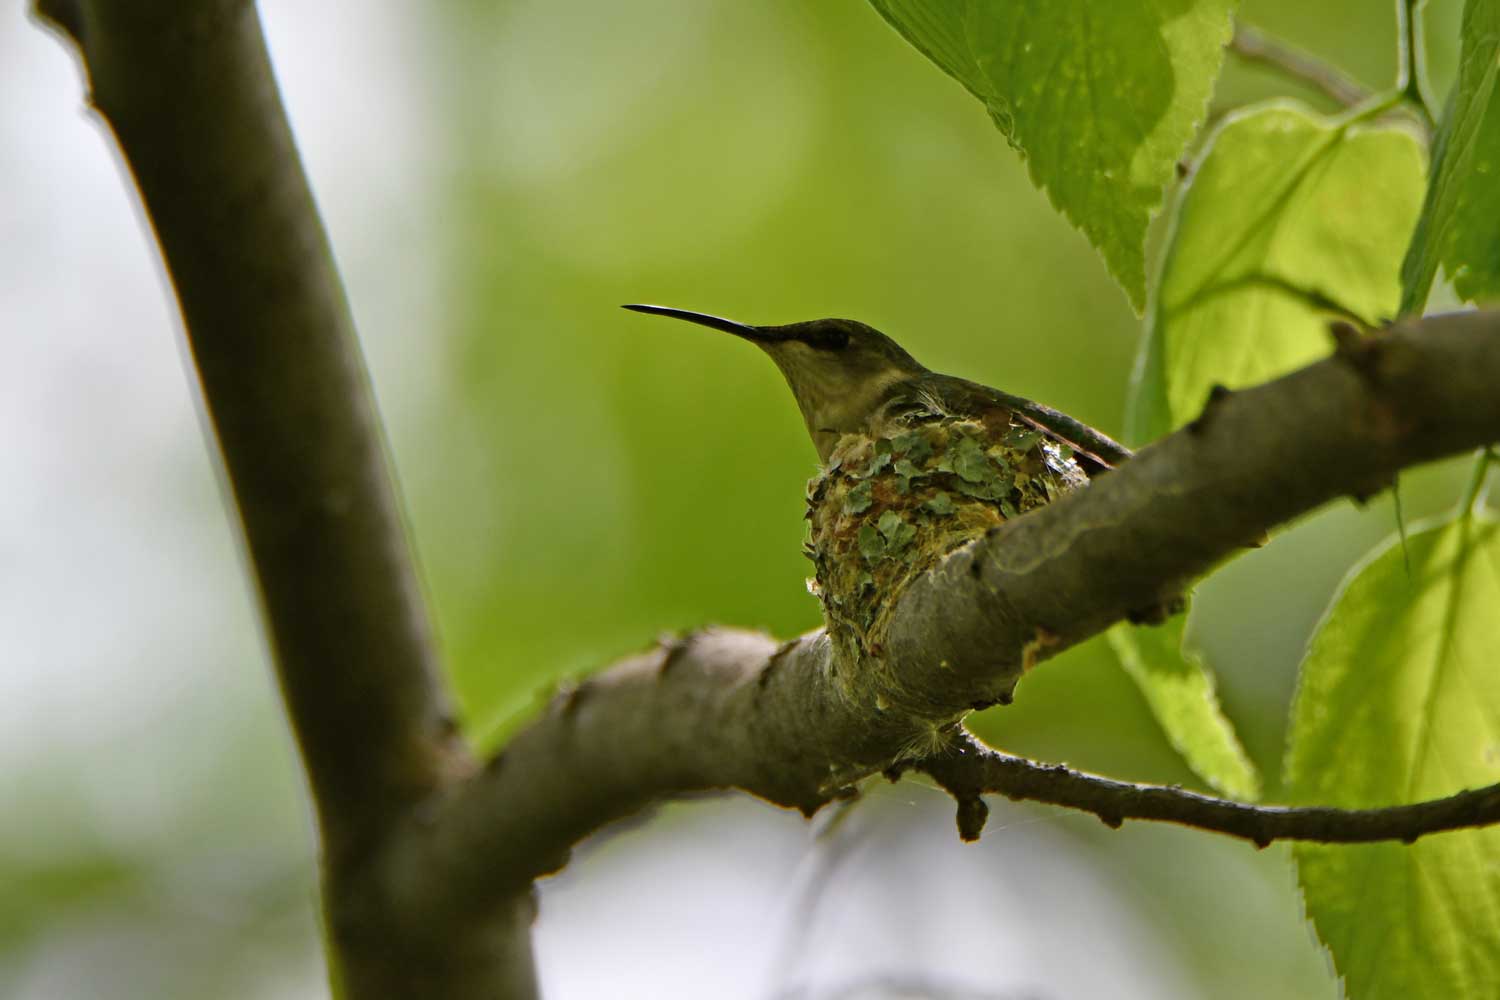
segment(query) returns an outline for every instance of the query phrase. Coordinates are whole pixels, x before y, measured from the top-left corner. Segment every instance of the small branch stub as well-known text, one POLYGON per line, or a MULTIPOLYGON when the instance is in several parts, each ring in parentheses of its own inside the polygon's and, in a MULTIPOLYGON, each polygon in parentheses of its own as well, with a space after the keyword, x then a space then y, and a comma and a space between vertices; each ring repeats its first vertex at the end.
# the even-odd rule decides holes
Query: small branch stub
POLYGON ((989 809, 982 797, 975 795, 957 799, 956 824, 960 838, 965 842, 975 842, 979 840, 989 814, 989 809))

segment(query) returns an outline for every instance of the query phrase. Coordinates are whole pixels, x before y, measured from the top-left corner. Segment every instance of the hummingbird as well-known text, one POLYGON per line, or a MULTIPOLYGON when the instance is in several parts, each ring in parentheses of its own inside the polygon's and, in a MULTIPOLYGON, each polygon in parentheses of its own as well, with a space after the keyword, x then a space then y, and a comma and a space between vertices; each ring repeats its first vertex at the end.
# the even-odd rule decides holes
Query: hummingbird
POLYGON ((829 318, 780 325, 756 326, 702 313, 656 305, 632 304, 622 307, 637 312, 674 318, 726 332, 755 344, 777 365, 792 391, 822 465, 826 467, 840 439, 854 433, 874 438, 889 437, 915 425, 972 419, 988 424, 1017 422, 1069 449, 1084 472, 1091 477, 1129 460, 1131 451, 1091 426, 1045 405, 969 380, 930 371, 885 333, 851 319, 829 318))

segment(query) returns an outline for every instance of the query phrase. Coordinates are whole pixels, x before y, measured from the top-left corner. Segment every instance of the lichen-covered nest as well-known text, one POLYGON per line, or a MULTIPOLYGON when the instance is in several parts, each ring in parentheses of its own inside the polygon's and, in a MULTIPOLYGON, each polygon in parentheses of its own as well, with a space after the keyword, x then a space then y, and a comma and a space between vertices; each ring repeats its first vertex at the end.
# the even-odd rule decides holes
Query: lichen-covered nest
POLYGON ((885 669, 882 647, 892 608, 908 583, 968 541, 1005 521, 1086 483, 1087 477, 1069 449, 1030 427, 1002 418, 985 423, 974 419, 918 425, 889 437, 844 436, 830 457, 827 468, 807 484, 809 536, 805 549, 816 570, 810 587, 821 600, 835 652, 834 667, 841 690, 872 692, 879 709, 896 689, 885 669))

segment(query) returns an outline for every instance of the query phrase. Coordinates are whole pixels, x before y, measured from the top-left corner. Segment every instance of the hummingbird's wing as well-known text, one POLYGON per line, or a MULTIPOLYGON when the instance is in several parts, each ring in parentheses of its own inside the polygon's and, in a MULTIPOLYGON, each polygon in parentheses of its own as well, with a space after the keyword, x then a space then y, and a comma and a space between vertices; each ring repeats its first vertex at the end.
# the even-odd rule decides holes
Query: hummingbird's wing
POLYGON ((1096 429, 1050 407, 969 380, 934 373, 922 380, 930 385, 937 400, 952 414, 982 416, 986 411, 1001 408, 1008 410, 1023 422, 1072 449, 1090 476, 1116 467, 1133 456, 1130 450, 1096 429))

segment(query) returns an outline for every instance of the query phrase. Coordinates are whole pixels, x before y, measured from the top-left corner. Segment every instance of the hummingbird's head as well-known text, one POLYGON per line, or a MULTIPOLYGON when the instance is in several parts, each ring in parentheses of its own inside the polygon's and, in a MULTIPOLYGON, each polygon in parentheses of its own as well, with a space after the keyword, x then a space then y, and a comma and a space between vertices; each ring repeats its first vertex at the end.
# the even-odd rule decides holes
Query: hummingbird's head
POLYGON ((675 318, 727 332, 758 345, 777 364, 793 392, 821 459, 826 462, 840 435, 868 430, 869 419, 881 405, 892 385, 928 371, 893 340, 870 326, 854 320, 831 318, 774 326, 753 326, 713 316, 673 308, 647 305, 626 305, 629 310, 675 318))

